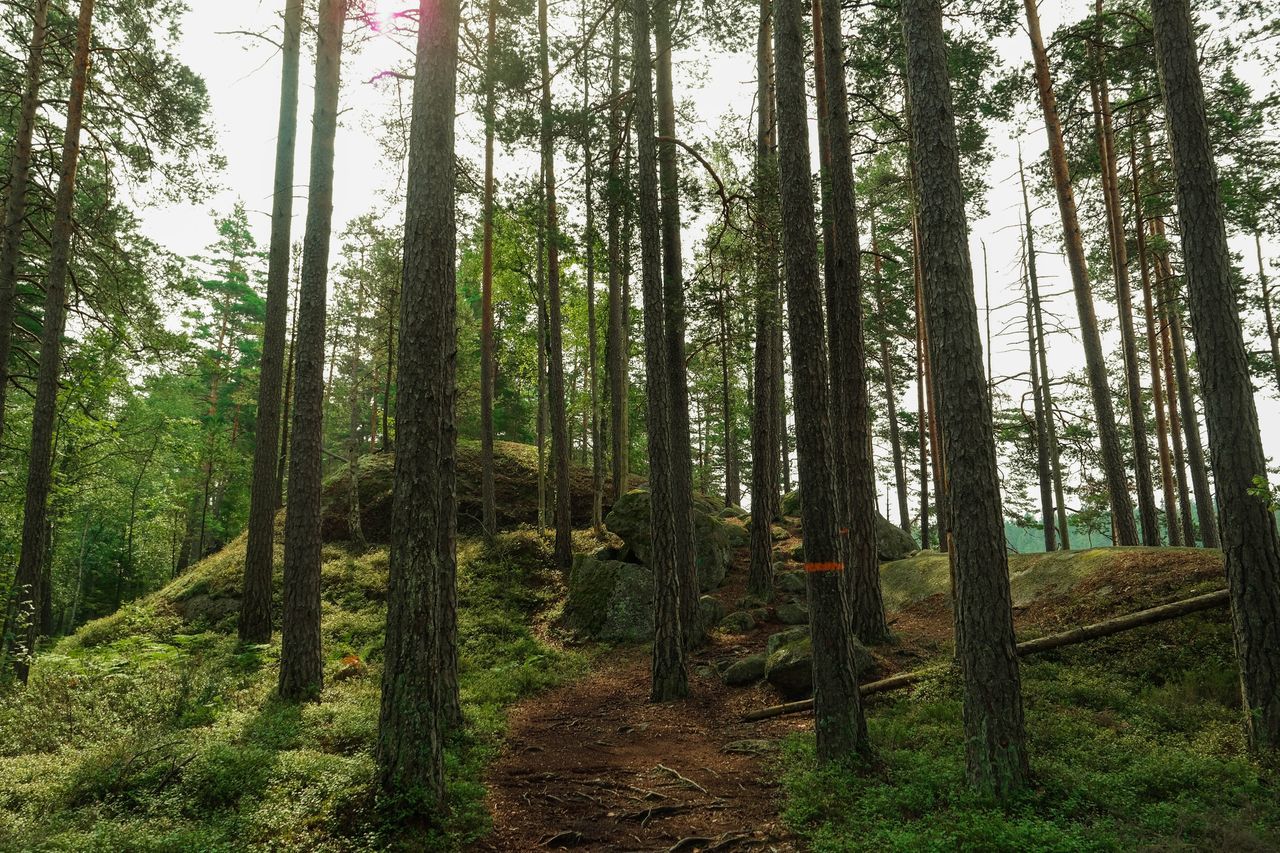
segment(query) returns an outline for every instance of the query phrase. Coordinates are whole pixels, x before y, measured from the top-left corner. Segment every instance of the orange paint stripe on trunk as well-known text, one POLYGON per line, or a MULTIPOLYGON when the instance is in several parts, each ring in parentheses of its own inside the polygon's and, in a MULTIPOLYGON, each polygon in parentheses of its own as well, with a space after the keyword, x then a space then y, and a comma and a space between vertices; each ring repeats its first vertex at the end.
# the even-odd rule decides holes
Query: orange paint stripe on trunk
POLYGON ((825 572, 832 571, 843 571, 845 567, 843 563, 839 562, 811 562, 804 564, 804 568, 807 573, 825 572))

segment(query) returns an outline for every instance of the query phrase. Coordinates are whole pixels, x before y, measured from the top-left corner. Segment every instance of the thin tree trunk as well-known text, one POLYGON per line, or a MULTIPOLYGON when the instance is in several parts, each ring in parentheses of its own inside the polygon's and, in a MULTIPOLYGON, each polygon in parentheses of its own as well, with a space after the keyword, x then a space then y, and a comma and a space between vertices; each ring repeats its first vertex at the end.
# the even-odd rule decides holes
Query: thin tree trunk
MULTIPOLYGON (((540 216, 538 220, 536 246, 537 257, 536 280, 538 321, 537 330, 538 361, 537 365, 538 379, 536 429, 536 436, 538 468, 538 514, 537 527, 540 536, 544 534, 547 523, 548 503, 546 452, 546 437, 549 414, 547 395, 547 331, 545 270, 546 226, 545 217, 540 216)), ((545 190, 545 182, 542 177, 543 173, 540 168, 538 196, 540 204, 545 190)))
POLYGON ((875 281, 874 295, 876 312, 881 319, 882 329, 879 343, 884 389, 886 410, 890 431, 890 441, 895 477, 896 494, 899 514, 899 526, 906 534, 911 535, 910 512, 908 506, 908 494, 898 415, 898 402, 894 382, 894 375, 890 344, 890 333, 885 306, 882 273, 882 263, 877 236, 874 206, 870 210, 870 225, 875 281))
POLYGON ((620 210, 627 206, 627 187, 623 184, 619 162, 625 141, 622 134, 621 83, 621 7, 614 10, 610 66, 610 150, 606 196, 607 204, 606 219, 608 270, 608 298, 609 310, 606 340, 606 367, 610 409, 612 499, 615 503, 628 488, 628 444, 626 420, 628 397, 628 364, 624 312, 622 254, 620 227, 620 210))
POLYGON ((780 0, 775 4, 774 30, 783 259, 791 341, 804 343, 792 349, 799 467, 805 493, 802 505, 808 598, 811 622, 817 749, 818 762, 848 761, 868 757, 871 749, 858 691, 845 597, 844 567, 840 536, 834 449, 835 438, 830 421, 830 392, 811 185, 801 3, 796 0, 780 0))
POLYGON ((727 506, 737 506, 740 502, 739 487, 736 470, 736 439, 734 427, 734 418, 732 388, 730 373, 729 295, 726 281, 722 275, 719 297, 719 340, 721 376, 721 394, 723 429, 724 498, 727 506))
POLYGON ((1048 139, 1051 169, 1064 231, 1064 244, 1071 273, 1090 388, 1112 515, 1118 532, 1117 545, 1135 545, 1139 542, 1107 375, 1106 365, 1094 305, 1076 207, 1046 51, 1040 29, 1036 0, 1024 0, 1035 68, 1035 76, 1048 139))
POLYGON ((603 537, 604 456, 602 438, 597 355, 598 349, 597 316, 595 290, 595 273, 594 164, 591 143, 591 113, 587 9, 584 1, 582 13, 583 37, 583 141, 585 228, 586 295, 588 315, 588 369, 592 479, 592 509, 591 524, 597 538, 603 537))
POLYGON ((957 654, 963 671, 965 740, 969 781, 978 789, 1006 801, 1029 782, 1025 733, 990 399, 984 392, 982 351, 968 248, 968 236, 940 0, 902 0, 902 10, 919 215, 920 244, 929 337, 935 367, 950 489, 948 504, 953 551, 957 654))
POLYGON ((320 627, 321 609, 320 579, 321 567, 320 498, 323 464, 324 355, 327 281, 333 205, 334 145, 337 126, 345 0, 322 0, 318 36, 309 200, 305 230, 295 360, 296 385, 292 418, 293 451, 289 461, 289 508, 285 518, 284 593, 279 689, 282 698, 296 701, 318 699, 323 679, 320 627))
POLYGON ((275 515, 278 505, 277 467, 281 429, 281 391, 285 344, 293 205, 303 0, 285 0, 283 58, 267 286, 266 311, 260 367, 247 545, 238 632, 241 642, 257 644, 269 642, 271 636, 272 580, 275 515))
POLYGON ((837 466, 837 476, 843 476, 844 515, 840 525, 848 556, 844 573, 852 630, 864 643, 881 643, 890 638, 882 597, 876 536, 877 492, 871 446, 870 404, 865 372, 866 356, 858 227, 855 203, 840 0, 820 0, 819 26, 815 28, 815 43, 823 60, 818 76, 825 81, 817 90, 826 96, 819 99, 820 135, 826 137, 828 154, 824 189, 829 189, 831 256, 827 291, 833 401, 833 441, 843 445, 843 469, 837 466))
POLYGON ((1026 291, 1027 304, 1026 315, 1028 338, 1028 348, 1034 412, 1034 432, 1037 466, 1037 474, 1041 503, 1041 513, 1045 551, 1052 553, 1056 548, 1053 483, 1046 432, 1046 415, 1043 399, 1032 294, 1028 280, 1026 291))
POLYGON ((1206 548, 1216 548, 1220 545, 1213 492, 1209 480, 1207 463, 1199 426, 1199 419, 1193 397, 1186 345, 1181 316, 1182 308, 1177 296, 1172 292, 1173 279, 1169 276, 1170 292, 1166 299, 1167 316, 1172 336, 1174 363, 1187 454, 1195 499, 1195 510, 1200 530, 1200 537, 1206 548))
POLYGON ((1278 390, 1280 390, 1280 333, 1273 316, 1272 297, 1264 263, 1260 233, 1256 230, 1254 234, 1256 254, 1267 335, 1270 345, 1272 360, 1272 364, 1278 390))
POLYGON ((779 448, 775 370, 775 328, 778 324, 778 261, 776 251, 776 201, 778 194, 776 163, 772 146, 773 116, 771 0, 760 0, 757 39, 757 128, 753 184, 756 200, 753 230, 756 251, 754 277, 755 347, 753 355, 753 405, 751 415, 752 472, 751 477, 751 554, 748 583, 749 596, 767 600, 773 593, 772 524, 778 514, 779 448))
POLYGON ((495 370, 493 293, 494 211, 494 151, 497 56, 496 34, 497 0, 488 0, 483 119, 484 123, 484 183, 482 205, 482 262, 480 402, 482 523, 486 536, 492 539, 497 531, 494 449, 493 405, 495 370))
MULTIPOLYGON (((921 548, 928 550, 932 545, 932 538, 930 533, 929 474, 929 455, 927 430, 928 416, 926 409, 924 367, 923 340, 918 334, 916 339, 917 423, 919 461, 920 515, 921 548)), ((919 328, 921 321, 918 315, 917 326, 919 328)))
POLYGON ((1160 346, 1160 330, 1155 315, 1149 256, 1147 252, 1146 234, 1139 174, 1136 158, 1136 144, 1131 144, 1129 151, 1135 223, 1135 234, 1142 285, 1144 311, 1147 333, 1148 357, 1151 377, 1153 402, 1156 416, 1156 427, 1163 498, 1170 546, 1179 546, 1183 544, 1182 530, 1178 520, 1177 504, 1170 452, 1164 390, 1162 384, 1160 346))
POLYGON ((1177 386, 1175 372, 1171 330, 1165 305, 1167 299, 1168 283, 1164 276, 1163 265, 1160 265, 1159 290, 1159 304, 1162 335, 1163 362, 1166 399, 1169 409, 1169 427, 1173 450, 1173 461, 1179 501, 1178 522, 1181 526, 1183 543, 1189 547, 1195 547, 1197 542, 1191 504, 1190 488, 1187 474, 1177 386))
MULTIPOLYGON (((349 431, 347 451, 348 485, 348 511, 347 515, 349 538, 357 550, 363 552, 368 549, 368 543, 364 535, 361 516, 359 469, 359 459, 360 445, 358 434, 362 413, 357 374, 360 350, 358 346, 353 346, 348 359, 351 387, 349 391, 349 431)), ((353 341, 356 341, 356 332, 353 325, 353 341)))
MULTIPOLYGON (((291 406, 293 394, 293 379, 298 303, 300 288, 295 288, 288 346, 285 354, 286 366, 282 406, 280 447, 276 475, 276 510, 284 506, 285 490, 289 444, 289 431, 291 423, 291 406)), ((301 270, 296 257, 294 267, 301 270)))
MULTIPOLYGON (((1097 56, 1102 69, 1096 82, 1091 83, 1095 117, 1095 132, 1100 161, 1119 316, 1127 395, 1134 450, 1134 470, 1138 501, 1138 513, 1143 545, 1160 546, 1160 535, 1152 476, 1152 464, 1147 436, 1146 413, 1143 403, 1127 254, 1127 243, 1119 184, 1109 91, 1102 56, 1097 56)), ((1099 20, 1102 13, 1102 0, 1097 1, 1099 20)))
POLYGON ((72 243, 76 173, 78 164, 85 92, 89 73, 89 58, 94 0, 81 0, 76 33, 76 44, 55 207, 46 282, 36 396, 33 409, 20 557, 14 581, 19 647, 14 655, 15 676, 25 685, 35 645, 40 605, 38 585, 43 558, 52 476, 53 441, 63 339, 67 310, 67 285, 72 243))
POLYGON ((917 309, 917 330, 922 358, 933 481, 939 550, 944 553, 949 552, 951 535, 949 508, 948 477, 942 433, 938 417, 938 399, 935 387, 931 350, 929 342, 930 335, 923 289, 924 284, 919 233, 918 214, 913 213, 911 220, 914 250, 913 271, 915 282, 915 298, 917 309))
POLYGON ((460 13, 457 0, 421 0, 411 125, 401 305, 401 347, 392 538, 384 669, 376 757, 381 790, 405 812, 436 823, 446 804, 443 751, 444 732, 459 724, 456 637, 456 531, 455 470, 456 296, 455 145, 456 81, 460 13))
POLYGON ((558 218, 547 18, 547 0, 539 0, 539 53, 541 69, 541 126, 540 143, 545 191, 546 245, 547 259, 547 287, 548 399, 552 440, 552 462, 554 469, 554 513, 555 533, 554 558, 557 568, 567 572, 572 562, 572 527, 569 472, 571 449, 568 443, 568 429, 563 356, 559 248, 560 232, 558 218))
POLYGON ((671 351, 665 329, 662 236, 659 206, 658 165, 649 0, 635 0, 633 8, 633 109, 637 139, 638 195, 645 346, 652 554, 655 601, 655 636, 653 650, 651 700, 659 703, 680 699, 688 694, 684 630, 682 626, 681 588, 686 578, 682 570, 673 490, 677 486, 672 457, 670 371, 668 365, 671 351))
POLYGON ((45 43, 48 31, 47 19, 50 0, 36 0, 32 10, 33 24, 17 124, 14 136, 2 234, 0 238, 0 435, 3 435, 13 323, 16 305, 15 300, 17 271, 26 214, 27 190, 31 170, 32 140, 40 97, 45 43))
POLYGON ((1154 0, 1153 31, 1168 122, 1186 272, 1188 301, 1199 344, 1197 363, 1203 388, 1213 465, 1221 511, 1223 546, 1249 743, 1256 755, 1273 757, 1280 753, 1280 563, 1280 539, 1269 501, 1257 497, 1257 485, 1266 485, 1267 461, 1261 439, 1244 338, 1232 283, 1232 270, 1200 74, 1193 21, 1188 0, 1154 0))

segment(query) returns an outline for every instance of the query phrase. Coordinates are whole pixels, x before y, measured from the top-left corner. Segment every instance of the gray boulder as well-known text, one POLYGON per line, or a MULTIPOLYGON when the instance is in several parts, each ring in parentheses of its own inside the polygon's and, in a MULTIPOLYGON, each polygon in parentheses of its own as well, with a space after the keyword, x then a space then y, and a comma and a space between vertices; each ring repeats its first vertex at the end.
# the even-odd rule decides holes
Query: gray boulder
POLYGON ((782 571, 775 574, 775 587, 782 592, 792 594, 804 594, 808 585, 803 571, 782 571))
POLYGON ((745 686, 760 680, 765 676, 766 659, 764 654, 756 654, 738 660, 725 671, 723 676, 725 683, 731 686, 745 686))
POLYGON ((776 611, 778 620, 784 624, 797 625, 809 624, 809 613, 807 605, 799 601, 792 600, 778 606, 776 611))
MULTIPOLYGON (((706 498, 696 499, 692 513, 694 526, 695 562, 701 591, 708 592, 721 586, 732 558, 732 547, 726 523, 703 508, 710 503, 706 498)), ((650 562, 652 545, 650 524, 651 510, 651 497, 647 489, 635 489, 622 496, 615 504, 605 519, 606 526, 624 541, 628 554, 647 566, 650 562)))
POLYGON ((757 623, 755 617, 748 611, 737 611, 729 614, 720 621, 719 628, 724 632, 737 634, 746 633, 754 629, 757 623))
POLYGON ((615 560, 599 560, 591 556, 578 555, 574 560, 569 576, 564 616, 566 626, 594 639, 615 642, 640 642, 650 639, 654 632, 654 594, 652 572, 643 565, 615 560))
MULTIPOLYGON (((812 693, 812 643, 807 629, 793 629, 771 636, 767 642, 765 679, 787 697, 802 697, 812 693)), ((875 667, 874 659, 864 646, 856 640, 852 640, 857 675, 861 677, 871 672, 875 667)))

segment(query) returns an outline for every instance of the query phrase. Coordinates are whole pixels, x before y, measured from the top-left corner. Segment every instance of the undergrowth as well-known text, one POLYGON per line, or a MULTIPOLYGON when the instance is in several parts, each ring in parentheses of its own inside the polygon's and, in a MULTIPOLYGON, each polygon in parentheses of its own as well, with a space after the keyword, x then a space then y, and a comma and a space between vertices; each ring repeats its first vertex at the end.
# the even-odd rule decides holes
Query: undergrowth
POLYGON ((1276 775, 1247 759, 1229 627, 1223 618, 1193 617, 1026 660, 1022 669, 1033 787, 1007 808, 1001 808, 972 792, 965 783, 960 686, 955 674, 925 684, 910 694, 870 704, 868 722, 879 760, 874 768, 858 772, 837 769, 815 770, 812 735, 792 737, 781 759, 787 802, 785 820, 818 851, 869 850, 939 851, 966 850, 1053 851, 1180 850, 1262 851, 1280 849, 1280 799, 1276 775))
POLYGON ((466 725, 448 747, 449 813, 440 837, 400 837, 396 827, 380 822, 373 783, 385 608, 387 552, 379 549, 360 555, 326 545, 323 572, 323 640, 327 663, 325 688, 319 703, 295 705, 274 698, 279 645, 244 648, 235 639, 233 614, 217 624, 193 625, 181 618, 181 606, 196 596, 227 595, 240 564, 234 547, 196 567, 173 587, 86 628, 39 657, 27 689, 10 689, 0 699, 0 850, 227 851, 244 849, 339 851, 457 848, 482 835, 489 825, 480 778, 503 736, 505 706, 581 672, 585 658, 543 645, 529 627, 532 615, 548 607, 554 594, 545 544, 534 533, 505 534, 491 547, 465 540, 459 548, 460 682, 466 725))

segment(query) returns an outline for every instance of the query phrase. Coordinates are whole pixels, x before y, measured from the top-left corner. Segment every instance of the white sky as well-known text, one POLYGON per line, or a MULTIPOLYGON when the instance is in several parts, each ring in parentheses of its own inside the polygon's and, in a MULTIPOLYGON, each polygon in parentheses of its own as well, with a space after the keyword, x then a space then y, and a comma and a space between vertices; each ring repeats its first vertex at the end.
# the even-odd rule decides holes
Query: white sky
MULTIPOLYGON (((267 243, 279 92, 279 55, 272 46, 237 35, 219 35, 231 31, 267 32, 276 26, 283 2, 272 0, 196 0, 184 26, 179 55, 207 81, 212 100, 213 120, 228 164, 220 194, 206 206, 174 205, 141 210, 145 232, 173 251, 186 256, 200 251, 214 237, 210 216, 227 212, 237 198, 245 201, 260 245, 267 243)), ((386 193, 395 187, 399 164, 384 162, 375 127, 393 106, 390 88, 367 83, 380 69, 403 62, 404 50, 385 38, 370 45, 344 67, 343 114, 337 142, 334 228, 340 231, 350 219, 372 210, 393 220, 401 214, 386 193)), ((989 176, 988 217, 969 223, 979 308, 983 305, 981 240, 988 246, 993 303, 998 306, 1021 298, 1018 227, 1022 214, 1016 175, 1017 140, 1012 129, 1002 128, 991 135, 998 153, 989 176)), ((725 54, 708 61, 704 52, 677 58, 677 97, 693 102, 701 119, 699 126, 681 129, 681 135, 693 141, 710 136, 728 109, 744 115, 754 100, 754 56, 725 54)), ((305 215, 306 176, 310 137, 312 63, 304 50, 299 129, 295 236, 305 215)), ((1035 215, 1049 240, 1041 238, 1040 272, 1047 290, 1061 292, 1070 288, 1053 226, 1057 207, 1041 207, 1035 215)), ((1265 447, 1272 457, 1280 453, 1280 408, 1274 388, 1266 386, 1257 396, 1265 447)), ((993 359, 996 376, 1021 373, 1026 368, 1025 339, 1015 335, 996 339, 993 359)), ((1073 20, 1084 16, 1093 4, 1073 0, 1067 3, 1044 2, 1041 12, 1044 32, 1052 33, 1067 14, 1073 20)), ((1049 352, 1051 372, 1057 375, 1083 366, 1081 347, 1061 339, 1049 352)), ((460 122, 459 151, 480 161, 476 117, 464 114, 460 122)), ((1008 65, 1018 67, 1028 55, 1026 35, 1020 31, 998 45, 1008 65)), ((1044 132, 1037 122, 1020 141, 1028 162, 1044 153, 1044 132)), ((1024 324, 1022 307, 1016 304, 995 314, 993 329, 1024 324)), ((499 152, 498 172, 529 168, 528 153, 499 152)), ((1070 326, 1076 324, 1074 304, 1068 295, 1047 306, 1070 326)), ((1251 240, 1233 236, 1232 246, 1245 257, 1245 271, 1256 276, 1251 240)), ((1245 66, 1237 70, 1246 81, 1261 82, 1262 71, 1245 66)), ((913 407, 914 386, 902 388, 907 409, 913 407)), ((1263 245, 1272 260, 1280 256, 1280 245, 1263 245)), ((1099 315, 1114 314, 1114 307, 1099 300, 1099 315)), ((1116 344, 1115 333, 1103 340, 1109 352, 1116 344)), ((406 8, 410 0, 391 0, 392 8, 406 8)), ((1117 410, 1124 419, 1125 404, 1117 399, 1117 410)))

